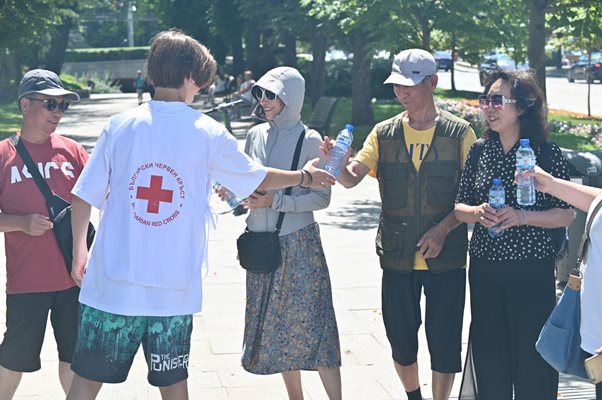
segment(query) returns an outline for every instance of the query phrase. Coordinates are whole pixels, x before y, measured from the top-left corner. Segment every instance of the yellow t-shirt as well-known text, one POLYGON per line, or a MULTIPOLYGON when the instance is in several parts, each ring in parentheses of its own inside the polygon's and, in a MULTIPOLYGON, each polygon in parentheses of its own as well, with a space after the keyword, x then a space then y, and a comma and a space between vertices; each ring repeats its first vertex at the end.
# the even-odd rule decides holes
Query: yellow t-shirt
MULTIPOLYGON (((426 154, 434 136, 435 127, 425 130, 416 130, 411 127, 404 120, 403 125, 404 134, 408 152, 417 171, 419 170, 423 159, 426 154)), ((378 142, 376 129, 373 129, 366 139, 361 150, 354 159, 370 168, 370 175, 375 177, 378 163, 378 142)), ((472 128, 473 127, 469 127, 464 137, 461 152, 461 164, 463 169, 469 149, 476 140, 476 136, 472 128)), ((424 258, 418 252, 416 253, 414 270, 427 270, 428 267, 424 258)))

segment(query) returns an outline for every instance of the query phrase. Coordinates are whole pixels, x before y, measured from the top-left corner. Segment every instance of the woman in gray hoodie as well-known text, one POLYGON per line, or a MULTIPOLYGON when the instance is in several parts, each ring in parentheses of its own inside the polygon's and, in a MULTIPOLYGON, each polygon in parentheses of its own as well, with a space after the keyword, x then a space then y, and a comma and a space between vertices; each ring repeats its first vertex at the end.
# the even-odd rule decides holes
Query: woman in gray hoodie
MULTIPOLYGON (((242 365, 247 371, 257 374, 281 373, 290 399, 303 399, 300 370, 317 370, 330 399, 341 399, 341 381, 339 368, 341 363, 339 338, 332 300, 329 273, 322 247, 318 225, 313 218, 313 211, 326 208, 330 201, 330 187, 317 190, 298 187, 293 187, 290 195, 285 195, 284 190, 255 193, 246 200, 245 205, 250 211, 246 222, 249 230, 260 232, 274 231, 280 211, 285 213, 279 237, 283 262, 273 274, 259 274, 247 272, 247 297, 242 365)), ((304 136, 298 165, 303 165, 309 160, 322 157, 320 149, 321 137, 316 131, 308 129, 301 121, 301 111, 304 99, 305 80, 295 68, 279 67, 271 70, 258 80, 252 90, 253 96, 258 103, 253 115, 267 121, 250 129, 246 138, 245 152, 256 161, 266 166, 290 170, 296 145, 300 135, 304 136)))

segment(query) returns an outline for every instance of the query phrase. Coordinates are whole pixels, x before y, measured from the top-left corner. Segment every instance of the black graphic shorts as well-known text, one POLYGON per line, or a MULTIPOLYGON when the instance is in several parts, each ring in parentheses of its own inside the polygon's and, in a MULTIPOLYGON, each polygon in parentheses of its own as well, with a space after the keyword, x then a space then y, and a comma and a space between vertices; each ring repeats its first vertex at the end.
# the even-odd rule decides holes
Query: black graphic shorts
POLYGON ((188 378, 188 367, 192 326, 192 315, 186 315, 162 317, 138 316, 127 316, 109 313, 81 304, 79 314, 78 333, 74 357, 72 363, 72 370, 79 375, 93 381, 109 383, 119 383, 125 381, 136 353, 142 344, 149 371, 148 380, 151 385, 160 387, 169 386, 188 378))

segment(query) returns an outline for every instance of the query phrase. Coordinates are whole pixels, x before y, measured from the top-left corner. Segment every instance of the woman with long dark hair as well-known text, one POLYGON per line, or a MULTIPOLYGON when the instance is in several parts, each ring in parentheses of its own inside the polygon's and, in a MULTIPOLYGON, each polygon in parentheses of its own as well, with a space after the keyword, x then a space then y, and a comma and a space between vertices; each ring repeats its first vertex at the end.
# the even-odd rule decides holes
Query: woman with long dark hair
POLYGON ((470 343, 479 399, 494 400, 547 400, 556 398, 559 374, 541 358, 534 347, 538 334, 555 304, 555 251, 550 229, 569 226, 573 219, 573 212, 566 203, 546 193, 537 192, 535 205, 522 207, 517 201, 515 179, 516 154, 520 139, 528 139, 537 157, 537 165, 548 165, 550 173, 560 179, 569 179, 568 166, 558 146, 548 141, 547 114, 543 95, 530 71, 498 72, 491 76, 479 101, 485 117, 484 141, 476 143, 469 153, 461 179, 455 207, 456 217, 461 221, 475 224, 469 250, 470 258, 469 275, 472 319, 470 333, 470 343), (493 178, 501 178, 505 191, 505 207, 496 210, 488 204, 488 194, 493 178), (501 237, 491 237, 486 229, 500 224, 501 237))

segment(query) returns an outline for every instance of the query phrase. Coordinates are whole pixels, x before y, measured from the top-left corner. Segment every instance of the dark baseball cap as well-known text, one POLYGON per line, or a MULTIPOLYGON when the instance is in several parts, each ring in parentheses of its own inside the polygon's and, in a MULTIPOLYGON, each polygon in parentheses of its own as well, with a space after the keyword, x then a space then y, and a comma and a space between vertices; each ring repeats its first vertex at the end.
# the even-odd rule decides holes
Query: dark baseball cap
POLYGON ((72 102, 77 102, 80 100, 80 96, 76 93, 65 89, 59 77, 52 71, 40 69, 35 69, 26 73, 21 80, 18 89, 18 100, 30 94, 37 93, 53 96, 61 96, 72 102))

